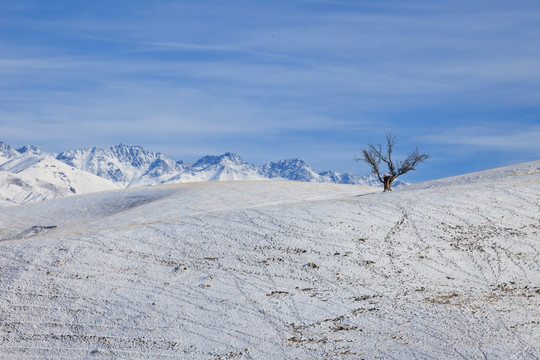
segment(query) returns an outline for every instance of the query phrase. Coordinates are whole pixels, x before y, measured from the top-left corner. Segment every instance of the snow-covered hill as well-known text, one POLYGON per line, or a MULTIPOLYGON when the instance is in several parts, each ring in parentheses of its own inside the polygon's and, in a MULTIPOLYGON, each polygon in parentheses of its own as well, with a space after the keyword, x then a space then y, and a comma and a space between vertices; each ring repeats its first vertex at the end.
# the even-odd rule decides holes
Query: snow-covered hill
POLYGON ((373 192, 373 188, 332 184, 274 181, 216 182, 164 185, 77 196, 0 209, 0 359, 52 358, 73 359, 175 359, 179 358, 212 359, 337 359, 538 359, 540 353, 540 161, 400 188, 391 193, 373 192))
POLYGON ((119 187, 107 180, 84 171, 69 166, 62 162, 57 160, 51 155, 43 152, 37 146, 26 146, 18 150, 6 151, 2 154, 9 152, 10 156, 3 156, 4 161, 0 166, 0 205, 14 205, 29 202, 50 199, 61 196, 81 194, 115 189, 119 187))

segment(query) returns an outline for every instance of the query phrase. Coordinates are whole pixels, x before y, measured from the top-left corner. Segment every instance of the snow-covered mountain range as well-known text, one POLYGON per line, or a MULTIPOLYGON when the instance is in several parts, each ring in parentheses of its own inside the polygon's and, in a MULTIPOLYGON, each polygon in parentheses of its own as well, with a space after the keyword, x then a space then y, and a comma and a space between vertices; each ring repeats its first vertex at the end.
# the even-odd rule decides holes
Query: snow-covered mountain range
POLYGON ((124 187, 170 183, 206 181, 283 179, 297 181, 371 185, 378 185, 378 181, 372 176, 361 176, 348 173, 341 174, 331 171, 317 172, 302 160, 298 159, 281 160, 277 162, 270 162, 261 167, 248 163, 239 155, 232 153, 226 153, 218 156, 212 155, 202 157, 192 165, 187 164, 181 161, 176 162, 160 153, 149 152, 138 146, 129 146, 121 144, 105 149, 95 147, 64 152, 57 155, 56 159, 74 167, 107 179, 124 187))
MULTIPOLYGON (((172 183, 235 180, 254 180, 277 179, 308 182, 350 184, 380 186, 378 180, 372 175, 361 176, 350 173, 340 173, 332 171, 317 172, 301 159, 291 159, 268 163, 262 166, 258 166, 248 163, 237 154, 227 153, 217 156, 212 155, 203 157, 193 164, 173 160, 161 153, 150 152, 139 146, 118 145, 105 149, 96 147, 66 151, 59 154, 48 153, 31 144, 16 150, 7 144, 0 142, 0 205, 18 204, 69 195, 132 187, 172 183)), ((398 180, 395 185, 399 186, 404 183, 398 180)))

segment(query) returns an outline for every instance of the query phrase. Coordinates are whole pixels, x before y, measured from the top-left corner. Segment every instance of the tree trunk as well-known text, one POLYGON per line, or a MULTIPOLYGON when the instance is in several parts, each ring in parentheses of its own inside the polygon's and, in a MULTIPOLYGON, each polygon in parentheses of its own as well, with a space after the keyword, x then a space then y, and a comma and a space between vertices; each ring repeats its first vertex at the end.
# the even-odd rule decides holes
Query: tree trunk
POLYGON ((391 186, 391 185, 394 180, 395 179, 391 176, 384 176, 383 179, 384 189, 385 193, 387 191, 392 191, 391 186))

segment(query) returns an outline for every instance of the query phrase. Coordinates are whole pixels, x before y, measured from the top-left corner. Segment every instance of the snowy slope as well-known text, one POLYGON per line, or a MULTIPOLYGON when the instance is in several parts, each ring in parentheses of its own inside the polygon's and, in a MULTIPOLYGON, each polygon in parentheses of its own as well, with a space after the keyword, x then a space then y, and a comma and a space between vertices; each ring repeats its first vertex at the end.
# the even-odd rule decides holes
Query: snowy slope
POLYGON ((17 174, 5 171, 0 171, 0 207, 5 206, 12 206, 29 202, 32 202, 55 198, 61 196, 73 195, 69 188, 55 185, 50 182, 42 181, 34 177, 17 174))
POLYGON ((5 143, 1 142, 0 143, 0 165, 4 163, 14 157, 18 156, 19 154, 18 152, 9 145, 5 143))
POLYGON ((30 149, 26 147, 21 149, 18 153, 0 166, 0 205, 12 205, 64 196, 116 189, 118 188, 114 183, 89 173, 76 169, 57 160, 52 156, 42 152, 38 148, 30 149))
POLYGON ((0 359, 49 358, 84 359, 141 359, 216 358, 265 359, 371 358, 398 359, 538 359, 540 349, 540 161, 406 187, 387 193, 360 186, 276 181, 218 182, 155 186, 70 197, 0 209, 0 319, 0 359))

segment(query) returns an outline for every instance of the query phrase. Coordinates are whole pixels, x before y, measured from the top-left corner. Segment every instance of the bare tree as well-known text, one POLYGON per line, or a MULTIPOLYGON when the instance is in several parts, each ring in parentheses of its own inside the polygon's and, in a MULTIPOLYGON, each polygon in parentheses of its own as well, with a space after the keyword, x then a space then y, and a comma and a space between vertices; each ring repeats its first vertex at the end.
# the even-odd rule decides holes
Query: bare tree
POLYGON ((392 155, 393 149, 397 141, 396 137, 387 132, 386 137, 387 142, 386 147, 386 153, 384 153, 381 144, 375 145, 369 144, 367 149, 362 149, 363 156, 359 158, 356 158, 357 162, 361 160, 367 162, 371 167, 373 175, 376 175, 380 182, 384 184, 384 191, 391 191, 391 186, 395 179, 404 174, 410 171, 415 170, 417 165, 429 158, 429 154, 420 154, 417 148, 410 153, 404 161, 393 162, 392 155), (381 161, 387 165, 388 173, 381 174, 380 165, 381 161))

